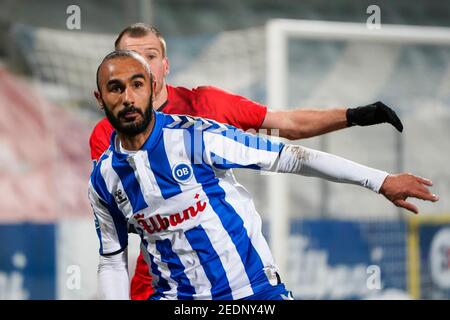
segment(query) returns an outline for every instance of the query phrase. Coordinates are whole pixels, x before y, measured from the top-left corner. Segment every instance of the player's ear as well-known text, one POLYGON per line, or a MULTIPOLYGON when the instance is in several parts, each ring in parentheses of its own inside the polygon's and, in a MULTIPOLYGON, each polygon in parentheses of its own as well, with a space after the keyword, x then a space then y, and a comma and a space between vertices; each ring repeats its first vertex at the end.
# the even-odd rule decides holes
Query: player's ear
POLYGON ((151 83, 152 89, 152 99, 155 99, 156 95, 156 84, 157 84, 155 79, 152 76, 152 85, 151 83))
POLYGON ((96 90, 94 91, 94 95, 100 108, 100 109, 104 109, 104 106, 102 97, 100 92, 96 90))
POLYGON ((163 58, 163 64, 165 68, 164 76, 167 76, 170 72, 170 65, 168 57, 167 56, 163 58))

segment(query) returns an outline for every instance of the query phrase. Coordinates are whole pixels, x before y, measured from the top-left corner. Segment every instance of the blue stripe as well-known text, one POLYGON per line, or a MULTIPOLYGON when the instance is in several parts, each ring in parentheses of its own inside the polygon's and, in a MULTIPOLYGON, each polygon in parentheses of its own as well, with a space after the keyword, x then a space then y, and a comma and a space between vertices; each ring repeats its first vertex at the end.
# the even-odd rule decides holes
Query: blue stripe
POLYGON ((184 271, 184 267, 179 258, 177 254, 172 250, 171 242, 168 238, 164 240, 158 240, 155 242, 156 248, 161 254, 161 260, 167 264, 171 274, 171 278, 178 283, 177 290, 177 295, 178 299, 185 300, 192 300, 196 290, 192 286, 184 271))
POLYGON ((259 170, 262 168, 255 164, 247 165, 238 164, 231 161, 223 158, 217 155, 213 152, 211 152, 211 157, 214 167, 221 169, 242 168, 247 168, 252 169, 259 170))
MULTIPOLYGON (((99 189, 95 187, 96 185, 97 177, 101 176, 101 167, 104 160, 108 158, 109 154, 107 149, 99 160, 94 166, 91 173, 90 179, 91 183, 94 187, 94 188, 100 196, 101 197, 104 199, 106 198, 106 194, 103 194, 96 189, 99 189)), ((107 190, 106 187, 105 190, 107 190)))
POLYGON ((161 136, 161 138, 152 150, 147 150, 151 169, 154 175, 162 195, 164 199, 168 199, 183 192, 180 187, 178 182, 174 179, 172 175, 172 171, 166 152, 164 142, 164 140, 161 136))
MULTIPOLYGON (((191 159, 195 178, 202 186, 203 190, 208 197, 210 204, 220 220, 223 226, 229 235, 233 242, 244 266, 252 287, 255 293, 256 287, 260 288, 262 284, 271 286, 263 270, 264 266, 261 259, 256 250, 253 246, 249 238, 242 219, 232 206, 225 200, 225 191, 220 187, 219 182, 212 168, 203 163, 203 164, 194 163, 194 159, 199 157, 204 151, 204 143, 202 150, 195 150, 194 148, 195 153, 187 147, 186 148, 188 155, 191 159)), ((184 140, 186 146, 194 146, 192 135, 185 131, 184 140)))
MULTIPOLYGON (((100 201, 103 206, 107 209, 110 214, 112 218, 118 235, 119 243, 122 250, 126 247, 128 243, 128 237, 127 222, 124 216, 118 207, 113 196, 109 192, 103 177, 101 174, 100 168, 103 164, 101 161, 98 166, 94 169, 94 173, 91 177, 91 182, 95 190, 100 197, 100 201)), ((104 254, 102 244, 101 245, 100 250, 100 254, 104 254)))
POLYGON ((212 299, 218 299, 231 300, 233 299, 227 276, 219 257, 202 226, 199 225, 186 232, 185 235, 191 246, 196 252, 208 279, 213 286, 211 289, 212 299))
POLYGON ((102 254, 103 252, 103 247, 102 238, 101 229, 99 223, 98 217, 97 216, 94 211, 95 223, 95 224, 97 235, 99 239, 100 244, 99 253, 102 254))
MULTIPOLYGON (((285 144, 273 141, 263 136, 249 133, 245 132, 240 129, 227 125, 228 129, 219 133, 217 133, 229 139, 253 149, 279 153, 285 144)), ((205 131, 209 131, 209 128, 205 130, 205 131)))
POLYGON ((164 292, 169 291, 171 289, 167 279, 164 278, 159 270, 157 265, 154 261, 154 256, 148 252, 148 243, 141 235, 141 240, 143 243, 145 247, 145 249, 144 253, 148 255, 150 262, 150 269, 152 274, 158 277, 158 283, 156 289, 155 287, 156 293, 156 295, 158 295, 161 297, 165 297, 165 296, 164 292))
POLYGON ((133 209, 133 213, 137 212, 148 207, 147 203, 145 201, 138 181, 135 175, 135 172, 126 159, 119 160, 114 154, 112 157, 112 167, 119 177, 123 186, 125 192, 130 202, 133 209))

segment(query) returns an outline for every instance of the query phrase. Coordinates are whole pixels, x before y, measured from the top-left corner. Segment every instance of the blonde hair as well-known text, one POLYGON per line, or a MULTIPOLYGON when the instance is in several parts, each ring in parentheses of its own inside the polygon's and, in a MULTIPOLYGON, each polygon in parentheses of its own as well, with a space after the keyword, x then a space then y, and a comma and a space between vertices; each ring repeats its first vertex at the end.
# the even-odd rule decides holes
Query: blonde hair
POLYGON ((161 45, 163 58, 167 56, 167 48, 165 40, 160 32, 156 27, 142 23, 136 23, 126 27, 126 28, 121 31, 114 44, 116 50, 119 50, 119 44, 124 35, 128 35, 131 37, 135 38, 144 37, 150 33, 152 33, 157 37, 161 45))

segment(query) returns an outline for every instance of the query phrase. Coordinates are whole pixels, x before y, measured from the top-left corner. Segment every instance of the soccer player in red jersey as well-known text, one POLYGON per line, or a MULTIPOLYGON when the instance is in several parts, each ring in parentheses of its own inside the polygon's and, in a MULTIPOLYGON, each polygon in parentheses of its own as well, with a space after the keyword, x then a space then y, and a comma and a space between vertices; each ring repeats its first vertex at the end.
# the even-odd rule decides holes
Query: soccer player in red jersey
MULTIPOLYGON (((115 43, 116 50, 123 49, 133 50, 142 55, 149 64, 156 81, 155 96, 153 103, 155 109, 162 112, 172 114, 183 114, 211 119, 237 127, 245 131, 252 129, 256 131, 260 129, 278 129, 280 136, 292 140, 306 138, 323 134, 355 125, 365 126, 387 122, 393 125, 397 130, 402 131, 403 127, 395 112, 381 102, 355 108, 341 108, 322 110, 307 109, 281 110, 274 111, 261 104, 211 86, 205 86, 192 89, 171 86, 166 83, 165 78, 169 72, 169 63, 165 41, 159 31, 154 27, 139 23, 127 27, 119 35, 115 43)), ((131 299, 136 300, 147 299, 153 292, 148 266, 141 255, 139 255, 134 276, 131 282, 131 299)), ((109 147, 111 134, 114 129, 107 119, 103 118, 94 128, 90 138, 91 157, 93 161, 98 160, 105 150, 109 147)))

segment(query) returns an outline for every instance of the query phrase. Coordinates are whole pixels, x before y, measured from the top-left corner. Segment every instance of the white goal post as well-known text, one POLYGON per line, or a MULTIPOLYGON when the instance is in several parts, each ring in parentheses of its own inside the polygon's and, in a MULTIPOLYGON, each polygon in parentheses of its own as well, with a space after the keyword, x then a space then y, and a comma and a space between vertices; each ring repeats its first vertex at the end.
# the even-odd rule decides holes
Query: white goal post
MULTIPOLYGON (((450 45, 450 28, 397 25, 381 25, 381 29, 369 29, 365 23, 355 23, 275 19, 269 21, 266 26, 266 33, 267 75, 266 79, 267 101, 268 106, 273 109, 280 109, 287 108, 288 86, 288 38, 323 40, 340 40, 345 41, 354 40, 370 42, 390 42, 406 44, 450 45)), ((270 223, 270 245, 275 259, 282 275, 288 271, 287 266, 289 231, 289 217, 291 211, 289 197, 289 189, 285 176, 279 174, 268 176, 268 191, 270 223)))

